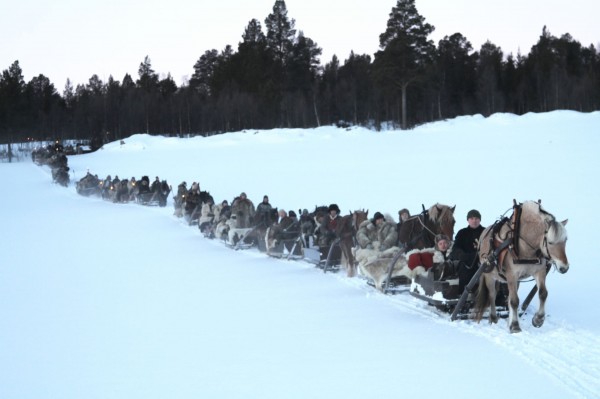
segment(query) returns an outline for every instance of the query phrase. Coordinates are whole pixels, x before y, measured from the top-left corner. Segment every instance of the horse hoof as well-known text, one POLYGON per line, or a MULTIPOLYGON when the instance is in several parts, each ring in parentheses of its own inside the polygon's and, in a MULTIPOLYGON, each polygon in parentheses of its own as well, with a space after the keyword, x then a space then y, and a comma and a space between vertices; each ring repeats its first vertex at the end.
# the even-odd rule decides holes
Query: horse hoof
POLYGON ((532 325, 537 328, 541 327, 543 324, 545 320, 545 317, 542 317, 534 316, 532 320, 532 325))
POLYGON ((518 333, 522 331, 519 325, 511 325, 510 329, 510 333, 518 333))

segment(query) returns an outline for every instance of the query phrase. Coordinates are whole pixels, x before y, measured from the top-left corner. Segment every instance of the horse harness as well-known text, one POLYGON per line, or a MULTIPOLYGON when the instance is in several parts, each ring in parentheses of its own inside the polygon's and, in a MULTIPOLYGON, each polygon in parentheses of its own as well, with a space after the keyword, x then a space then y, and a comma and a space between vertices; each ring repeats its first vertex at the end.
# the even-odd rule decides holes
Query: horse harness
POLYGON ((541 264, 542 259, 550 260, 547 239, 548 227, 544 234, 544 242, 543 246, 547 249, 545 256, 540 248, 536 250, 537 258, 520 258, 519 253, 519 240, 525 242, 530 248, 535 248, 521 236, 521 226, 522 204, 514 201, 513 209, 513 213, 511 217, 504 217, 494 223, 488 232, 490 244, 490 249, 494 249, 486 256, 486 262, 481 266, 484 267, 483 272, 487 273, 496 268, 500 276, 505 279, 504 271, 501 267, 507 254, 510 252, 515 259, 515 263, 520 264, 541 264), (506 225, 509 230, 504 239, 500 235, 501 228, 506 225))

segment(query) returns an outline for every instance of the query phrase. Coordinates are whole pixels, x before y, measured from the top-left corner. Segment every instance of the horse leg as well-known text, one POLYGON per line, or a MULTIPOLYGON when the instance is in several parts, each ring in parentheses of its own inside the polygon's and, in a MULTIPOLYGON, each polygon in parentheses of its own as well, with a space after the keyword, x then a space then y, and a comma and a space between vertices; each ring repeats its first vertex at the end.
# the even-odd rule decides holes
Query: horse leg
POLYGON ((508 319, 510 332, 513 333, 521 332, 521 330, 518 319, 518 308, 519 302, 517 284, 517 279, 511 274, 513 273, 508 273, 507 279, 507 283, 509 294, 509 317, 508 319))
POLYGON ((538 288, 539 302, 539 309, 535 314, 532 320, 532 325, 537 328, 541 327, 545 320, 545 302, 547 298, 548 292, 545 283, 546 270, 544 269, 537 273, 536 274, 536 283, 538 288))
POLYGON ((495 303, 496 291, 496 282, 493 277, 486 274, 484 279, 488 292, 488 300, 490 305, 489 312, 490 310, 489 316, 489 320, 490 324, 494 323, 494 324, 498 322, 498 317, 496 311, 495 303))
POLYGON ((356 275, 356 268, 353 255, 351 249, 351 244, 345 240, 340 241, 340 245, 342 252, 342 258, 345 264, 347 272, 347 277, 351 278, 356 275))

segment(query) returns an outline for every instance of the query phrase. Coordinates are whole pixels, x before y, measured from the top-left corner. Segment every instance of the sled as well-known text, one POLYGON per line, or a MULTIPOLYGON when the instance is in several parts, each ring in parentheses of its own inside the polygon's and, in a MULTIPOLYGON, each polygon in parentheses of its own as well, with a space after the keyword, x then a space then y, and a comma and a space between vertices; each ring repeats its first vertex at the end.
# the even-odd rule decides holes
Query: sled
POLYGON ((136 197, 136 202, 141 205, 152 206, 156 206, 165 207, 169 193, 168 191, 165 196, 160 192, 152 192, 148 192, 138 193, 136 197))
POLYGON ((340 239, 338 238, 332 242, 330 246, 313 246, 304 248, 304 260, 315 265, 317 267, 322 269, 324 273, 331 271, 337 271, 340 269, 342 252, 339 243, 340 239))
POLYGON ((285 239, 278 239, 277 243, 274 247, 267 250, 265 249, 268 256, 281 259, 292 260, 297 260, 305 258, 304 250, 304 244, 301 236, 297 236, 297 237, 285 239))
POLYGON ((226 246, 234 250, 247 249, 251 248, 255 246, 255 240, 250 237, 250 235, 255 229, 255 227, 251 228, 233 228, 229 230, 226 237, 224 241, 226 246))
MULTIPOLYGON (((440 280, 435 280, 433 270, 430 269, 425 275, 418 275, 414 278, 410 288, 410 295, 426 302, 440 311, 451 314, 451 320, 463 320, 472 319, 473 315, 471 311, 474 305, 475 297, 476 293, 475 288, 484 269, 480 267, 462 291, 460 290, 458 278, 451 278, 440 280)), ((504 304, 496 305, 496 311, 499 318, 508 318, 508 307, 504 304)))

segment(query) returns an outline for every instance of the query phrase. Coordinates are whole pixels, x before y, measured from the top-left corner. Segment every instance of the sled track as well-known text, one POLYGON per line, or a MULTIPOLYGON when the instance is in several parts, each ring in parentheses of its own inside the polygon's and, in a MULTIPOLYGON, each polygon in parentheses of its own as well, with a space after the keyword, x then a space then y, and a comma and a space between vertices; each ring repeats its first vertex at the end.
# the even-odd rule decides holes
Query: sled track
POLYGON ((524 360, 535 369, 539 370, 564 386, 577 397, 586 398, 598 397, 600 388, 600 339, 592 333, 565 325, 559 325, 552 322, 551 315, 547 314, 545 324, 539 329, 532 326, 531 321, 534 309, 521 315, 520 322, 523 332, 510 335, 506 320, 501 320, 495 325, 490 325, 486 320, 478 324, 472 320, 451 321, 450 316, 408 295, 408 292, 391 296, 380 293, 365 283, 362 278, 349 279, 338 274, 339 281, 362 291, 368 296, 386 303, 407 314, 423 317, 434 323, 453 323, 464 332, 484 338, 494 345, 500 346, 510 353, 524 360))
POLYGON ((596 397, 600 391, 600 339, 587 331, 577 330, 568 326, 558 326, 548 320, 540 330, 524 323, 531 323, 531 315, 521 319, 522 328, 526 328, 519 334, 507 334, 505 324, 501 330, 485 328, 473 331, 474 333, 487 338, 494 343, 503 347, 510 352, 519 356, 532 366, 552 376, 574 394, 582 398, 591 398, 596 397), (570 359, 569 363, 563 360, 570 359), (560 345, 555 344, 560 341, 560 345))

